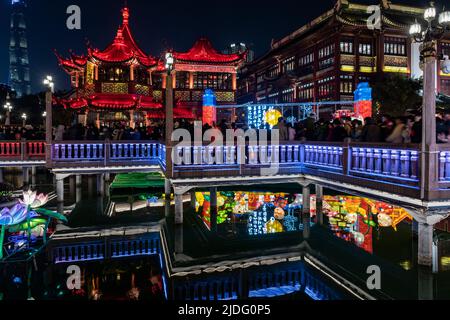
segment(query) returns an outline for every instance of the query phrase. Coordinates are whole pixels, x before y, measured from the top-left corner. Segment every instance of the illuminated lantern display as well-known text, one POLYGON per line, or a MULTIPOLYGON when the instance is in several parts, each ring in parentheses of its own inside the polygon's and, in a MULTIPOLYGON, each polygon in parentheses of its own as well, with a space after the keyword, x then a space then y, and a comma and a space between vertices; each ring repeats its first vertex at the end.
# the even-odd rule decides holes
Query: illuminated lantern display
POLYGON ((214 125, 217 121, 217 117, 216 106, 217 102, 216 97, 212 89, 207 89, 204 94, 203 97, 203 125, 207 124, 212 127, 214 126, 214 125))
POLYGON ((266 112, 268 109, 268 107, 263 105, 259 105, 255 106, 249 106, 247 112, 248 120, 248 124, 251 128, 258 129, 262 127, 265 123, 265 116, 266 112))
POLYGON ((278 124, 279 120, 282 116, 281 112, 279 110, 275 109, 269 109, 265 114, 265 122, 269 124, 272 127, 276 126, 278 124))
POLYGON ((364 119, 372 116, 372 90, 367 82, 363 82, 358 85, 357 89, 354 94, 355 106, 354 104, 355 112, 355 116, 360 119, 364 119))

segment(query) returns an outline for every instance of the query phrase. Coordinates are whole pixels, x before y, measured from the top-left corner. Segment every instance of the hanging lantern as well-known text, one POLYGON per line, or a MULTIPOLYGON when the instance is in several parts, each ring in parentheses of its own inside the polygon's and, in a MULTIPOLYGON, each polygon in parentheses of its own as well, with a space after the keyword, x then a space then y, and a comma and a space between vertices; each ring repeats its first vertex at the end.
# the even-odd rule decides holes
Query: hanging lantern
POLYGON ((280 118, 282 118, 282 115, 280 111, 276 109, 269 109, 265 114, 265 120, 269 125, 273 127, 278 124, 280 118))

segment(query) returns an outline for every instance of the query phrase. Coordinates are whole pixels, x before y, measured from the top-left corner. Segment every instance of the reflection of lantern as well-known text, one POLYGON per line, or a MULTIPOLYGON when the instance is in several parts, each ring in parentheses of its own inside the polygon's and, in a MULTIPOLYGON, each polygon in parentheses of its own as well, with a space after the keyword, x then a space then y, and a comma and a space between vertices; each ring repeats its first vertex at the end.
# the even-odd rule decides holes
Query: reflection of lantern
POLYGON ((220 207, 224 206, 225 202, 225 198, 221 196, 217 197, 217 206, 220 207))
POLYGON ((272 127, 277 125, 279 121, 280 118, 282 118, 282 116, 281 112, 275 109, 269 109, 265 114, 265 119, 266 123, 267 123, 272 126, 272 127))
POLYGON ((380 213, 378 216, 378 222, 379 226, 384 227, 391 227, 393 222, 392 218, 388 215, 383 213, 380 213))
POLYGON ((353 213, 349 214, 348 213, 345 217, 345 221, 346 219, 347 223, 352 224, 356 223, 356 222, 358 219, 358 215, 353 213))

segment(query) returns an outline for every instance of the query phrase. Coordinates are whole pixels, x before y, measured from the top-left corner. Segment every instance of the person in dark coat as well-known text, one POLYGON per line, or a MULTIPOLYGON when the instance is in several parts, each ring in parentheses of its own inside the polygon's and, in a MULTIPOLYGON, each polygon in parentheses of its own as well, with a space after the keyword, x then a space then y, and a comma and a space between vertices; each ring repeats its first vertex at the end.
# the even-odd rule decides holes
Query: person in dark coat
POLYGON ((341 121, 339 119, 335 119, 333 122, 333 127, 331 135, 331 141, 334 142, 342 142, 347 138, 349 137, 346 130, 343 125, 341 121))
POLYGON ((382 135, 381 128, 377 125, 373 119, 369 117, 365 119, 365 125, 362 132, 361 139, 362 142, 381 142, 382 135))

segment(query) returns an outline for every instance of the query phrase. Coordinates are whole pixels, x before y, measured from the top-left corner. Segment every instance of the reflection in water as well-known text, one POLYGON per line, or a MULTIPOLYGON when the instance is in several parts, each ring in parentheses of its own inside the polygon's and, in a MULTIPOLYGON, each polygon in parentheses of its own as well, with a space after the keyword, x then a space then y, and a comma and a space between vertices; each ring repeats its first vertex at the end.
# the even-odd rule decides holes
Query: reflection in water
MULTIPOLYGON (((302 230, 302 226, 298 220, 301 215, 302 201, 302 194, 250 192, 240 192, 219 192, 217 198, 217 225, 234 225, 243 226, 243 228, 238 228, 245 234, 251 236, 298 231, 302 230)), ((211 204, 210 193, 206 192, 197 192, 196 195, 197 202, 196 211, 199 216, 207 227, 211 230, 211 204)))
POLYGON ((369 253, 373 253, 373 238, 374 232, 380 230, 380 228, 392 228, 396 231, 399 224, 405 220, 410 221, 414 219, 402 208, 393 206, 383 202, 371 200, 367 198, 348 196, 325 196, 323 204, 324 212, 328 215, 331 228, 336 236, 355 244, 369 253))
MULTIPOLYGON (((310 215, 303 215, 303 195, 297 191, 299 187, 277 186, 276 191, 272 191, 270 186, 263 187, 262 191, 217 191, 217 228, 211 226, 211 215, 214 211, 210 192, 195 192, 195 210, 201 229, 211 236, 202 247, 192 239, 193 228, 198 228, 197 224, 186 224, 170 231, 177 240, 172 250, 182 258, 186 255, 201 259, 211 257, 216 254, 228 254, 230 258, 245 247, 248 253, 259 254, 261 249, 269 249, 302 242, 301 232, 304 228, 303 222, 311 216, 311 227, 320 219, 316 213, 316 196, 312 194, 310 215), (224 234, 239 241, 223 241, 224 234), (216 247, 219 242, 226 244, 218 252, 216 247), (231 249, 234 244, 238 247, 235 252, 231 249), (215 231, 219 237, 214 241, 215 231), (197 255, 191 255, 196 249, 197 255), (286 238, 281 234, 289 234, 286 238)), ((382 202, 366 198, 343 195, 328 195, 323 197, 322 212, 326 218, 326 232, 330 237, 317 238, 319 227, 312 228, 308 245, 332 262, 343 266, 342 261, 347 260, 345 267, 355 277, 360 277, 359 271, 366 269, 365 261, 359 258, 365 255, 370 256, 369 262, 382 262, 396 270, 390 275, 392 280, 414 273, 413 277, 419 280, 419 297, 433 297, 433 278, 426 274, 414 274, 417 270, 413 233, 411 225, 412 218, 404 209, 382 202)), ((84 179, 84 184, 70 180, 68 202, 74 201, 78 204, 70 217, 72 227, 124 226, 143 222, 158 221, 165 216, 172 220, 173 202, 166 201, 160 188, 162 184, 159 176, 152 176, 149 182, 142 181, 142 188, 134 187, 129 189, 124 182, 131 183, 140 176, 135 175, 125 181, 123 176, 116 177, 114 186, 106 198, 96 198, 93 193, 95 179, 84 179)), ((100 299, 136 299, 140 293, 153 287, 148 281, 148 267, 143 279, 139 270, 119 267, 114 270, 106 271, 99 269, 102 263, 90 263, 83 268, 83 284, 85 292, 71 293, 50 292, 44 297, 38 288, 33 296, 37 298, 48 298, 55 295, 60 298, 67 298, 100 299)), ((251 274, 261 272, 260 279, 247 280, 249 297, 285 297, 300 292, 313 299, 328 299, 343 298, 336 295, 324 297, 310 290, 310 285, 292 280, 284 269, 278 274, 272 265, 267 271, 253 270, 251 274)), ((449 282, 444 273, 450 270, 450 250, 442 244, 450 243, 440 236, 439 241, 440 283, 436 282, 435 295, 448 300, 447 290, 442 290, 449 282)), ((50 179, 44 176, 39 179, 47 184, 38 187, 38 191, 54 190, 50 179)), ((215 281, 208 275, 198 282, 198 289, 215 281)), ((234 286, 230 287, 228 295, 224 286, 222 298, 235 297, 234 286)), ((289 272, 299 272, 301 268, 289 261, 289 272)), ((194 280, 187 277, 179 280, 182 287, 194 280)), ((314 277, 315 281, 324 282, 327 278, 319 274, 314 277)), ((407 296, 404 289, 397 297, 407 296)), ((224 272, 231 280, 235 275, 224 272)), ((26 283, 26 271, 21 279, 26 283)), ((187 194, 184 201, 189 203, 190 199, 187 194)), ((128 258, 123 260, 124 264, 130 262, 128 258)), ((20 180, 20 176, 9 180, 20 180)), ((61 280, 66 275, 61 273, 61 280)))

